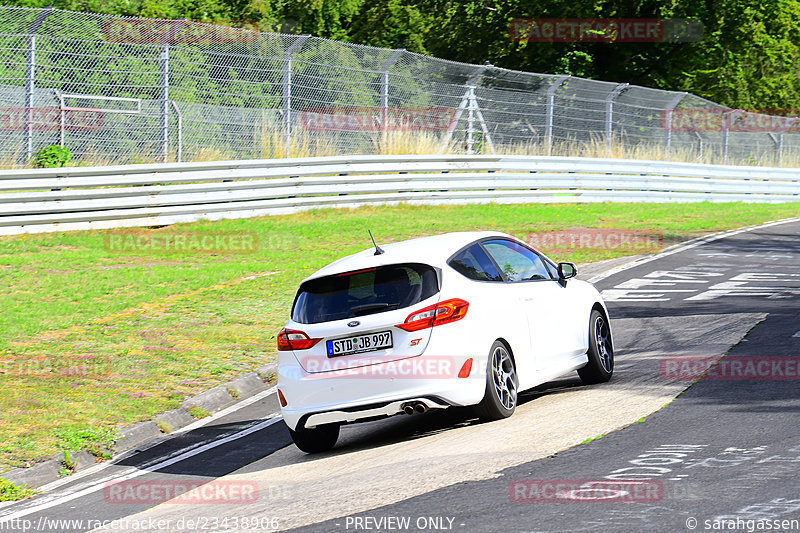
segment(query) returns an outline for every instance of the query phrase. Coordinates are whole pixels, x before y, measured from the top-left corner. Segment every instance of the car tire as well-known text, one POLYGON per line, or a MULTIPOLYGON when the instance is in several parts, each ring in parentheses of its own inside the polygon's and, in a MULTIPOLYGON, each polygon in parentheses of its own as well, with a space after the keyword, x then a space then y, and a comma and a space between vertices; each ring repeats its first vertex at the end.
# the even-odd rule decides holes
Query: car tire
POLYGON ((487 363, 486 376, 486 386, 483 400, 475 408, 475 412, 482 420, 497 420, 509 417, 513 414, 517 404, 519 383, 514 362, 508 347, 502 341, 495 341, 491 347, 487 363))
POLYGON ((328 451, 334 447, 338 439, 340 428, 340 424, 326 424, 312 428, 306 428, 295 430, 289 429, 291 437, 297 447, 302 451, 310 454, 328 451))
POLYGON ((603 383, 609 381, 613 375, 614 359, 610 325, 605 315, 595 308, 590 315, 588 361, 587 365, 578 370, 579 376, 584 383, 589 384, 603 383))

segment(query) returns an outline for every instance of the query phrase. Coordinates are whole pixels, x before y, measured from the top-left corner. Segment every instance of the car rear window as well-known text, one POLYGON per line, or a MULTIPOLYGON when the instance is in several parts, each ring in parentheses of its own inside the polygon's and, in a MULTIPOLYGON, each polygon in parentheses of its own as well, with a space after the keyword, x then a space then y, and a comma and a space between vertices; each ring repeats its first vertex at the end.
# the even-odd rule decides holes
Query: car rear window
POLYGON ((318 278, 304 282, 299 288, 292 313, 292 319, 299 323, 310 324, 345 319, 399 309, 414 305, 436 294, 439 290, 438 278, 434 268, 423 264, 411 263, 407 264, 390 265, 318 278))

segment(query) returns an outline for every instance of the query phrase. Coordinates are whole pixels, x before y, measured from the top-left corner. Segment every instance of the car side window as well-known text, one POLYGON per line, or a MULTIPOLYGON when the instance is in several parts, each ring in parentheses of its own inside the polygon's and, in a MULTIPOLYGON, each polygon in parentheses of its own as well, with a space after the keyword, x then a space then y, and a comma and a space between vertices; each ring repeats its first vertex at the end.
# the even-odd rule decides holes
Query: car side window
POLYGON ((542 259, 533 251, 513 241, 500 239, 482 242, 483 246, 494 260, 498 264, 509 281, 551 280, 551 277, 542 259))
POLYGON ((550 262, 544 259, 542 259, 547 269, 550 274, 551 279, 557 280, 559 278, 557 266, 556 266, 550 262))
POLYGON ((494 264, 481 246, 476 244, 456 254, 448 263, 452 268, 461 274, 470 279, 481 281, 503 281, 502 277, 494 264))

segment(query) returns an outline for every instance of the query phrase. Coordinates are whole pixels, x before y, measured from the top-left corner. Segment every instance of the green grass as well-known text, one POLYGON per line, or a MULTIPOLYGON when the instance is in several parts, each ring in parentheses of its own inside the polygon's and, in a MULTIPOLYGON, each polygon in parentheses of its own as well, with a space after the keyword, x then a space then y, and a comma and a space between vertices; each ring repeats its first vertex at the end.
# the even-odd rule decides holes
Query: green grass
POLYGON ((5 479, 0 477, 0 502, 18 500, 32 497, 32 496, 38 492, 25 486, 21 487, 5 479))
MULTIPOLYGON (((352 210, 320 210, 285 216, 179 225, 142 231, 155 235, 179 231, 252 232, 258 238, 258 250, 250 254, 200 253, 117 253, 104 247, 105 232, 72 232, 0 238, 0 336, 0 470, 28 465, 64 450, 87 449, 102 457, 116 429, 179 406, 183 399, 264 364, 275 356, 275 334, 285 322, 299 280, 331 261, 369 246, 368 228, 380 243, 449 231, 487 229, 504 231, 524 238, 528 234, 578 227, 640 230, 663 235, 667 242, 800 214, 800 204, 565 204, 371 207, 352 210)), ((636 253, 635 249, 545 250, 555 259, 585 262, 636 253)))

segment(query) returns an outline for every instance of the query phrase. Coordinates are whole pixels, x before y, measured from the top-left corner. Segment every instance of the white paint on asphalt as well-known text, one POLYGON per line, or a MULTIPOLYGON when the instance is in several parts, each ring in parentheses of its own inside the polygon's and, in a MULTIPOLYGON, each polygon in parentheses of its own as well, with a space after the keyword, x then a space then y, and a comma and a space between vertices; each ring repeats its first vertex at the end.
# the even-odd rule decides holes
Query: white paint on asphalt
MULTIPOLYGON (((182 428, 176 430, 165 437, 124 452, 111 460, 96 465, 71 475, 67 476, 37 488, 44 493, 48 493, 65 485, 74 483, 81 479, 94 475, 109 467, 113 466, 135 454, 140 453, 160 444, 171 437, 208 425, 236 411, 266 398, 277 391, 277 386, 272 387, 253 396, 226 408, 210 416, 198 420, 182 428)), ((165 460, 211 441, 200 442, 186 448, 178 450, 167 456, 162 457, 157 460, 165 460)), ((277 413, 270 413, 265 418, 273 418, 277 413)), ((44 500, 48 496, 38 496, 37 500, 44 500)), ((0 513, 0 519, 4 516, 0 513)))
MULTIPOLYGON (((214 439, 176 452, 166 459, 161 458, 153 464, 127 468, 121 472, 96 480, 85 486, 71 488, 61 493, 46 494, 38 499, 30 506, 20 510, 0 515, 0 526, 28 515, 61 505, 100 490, 107 484, 111 482, 125 481, 136 478, 149 473, 158 471, 202 453, 262 430, 282 420, 282 417, 276 415, 246 429, 223 437, 218 437, 214 439)), ((258 394, 261 398, 274 391, 275 387, 258 394)))
POLYGON ((736 230, 726 231, 698 238, 670 247, 659 253, 634 262, 628 263, 602 273, 588 280, 592 284, 623 271, 631 269, 661 258, 695 248, 704 244, 740 234, 774 226, 789 223, 800 222, 800 217, 795 217, 737 229, 736 230))

